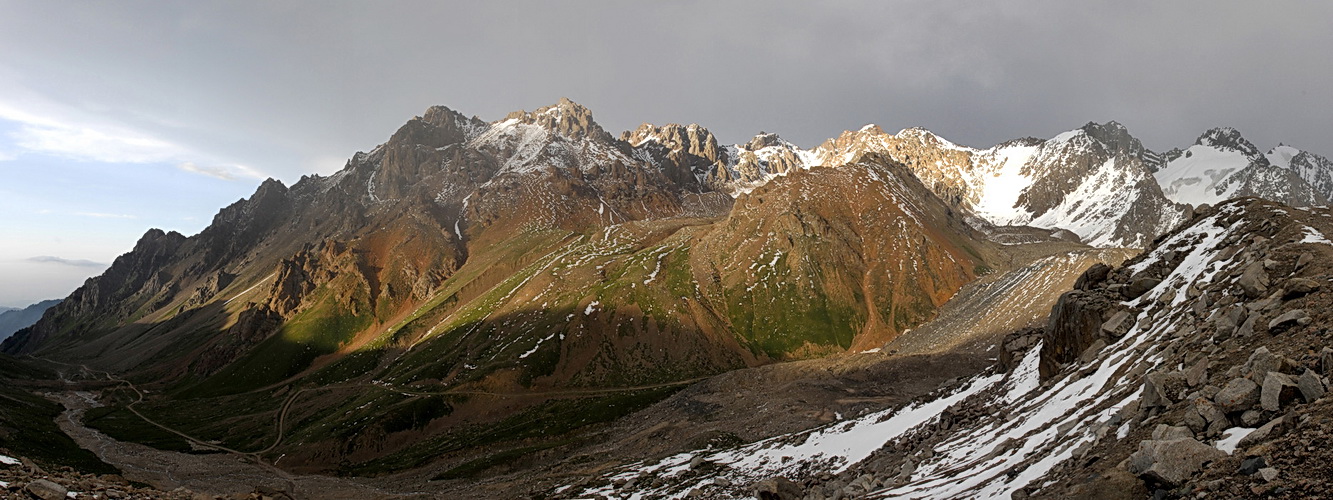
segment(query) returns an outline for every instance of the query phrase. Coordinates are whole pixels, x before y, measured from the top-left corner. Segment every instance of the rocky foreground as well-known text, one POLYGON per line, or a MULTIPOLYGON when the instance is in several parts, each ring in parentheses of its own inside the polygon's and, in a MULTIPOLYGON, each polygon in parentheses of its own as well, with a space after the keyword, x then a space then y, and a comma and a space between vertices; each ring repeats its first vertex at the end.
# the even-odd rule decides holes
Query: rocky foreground
POLYGON ((78 500, 86 499, 135 500, 143 499, 180 500, 210 500, 225 499, 230 500, 289 499, 286 495, 270 491, 224 497, 192 492, 183 488, 173 491, 162 491, 140 484, 135 484, 119 475, 84 474, 67 467, 47 469, 23 457, 15 458, 4 454, 8 450, 0 450, 0 497, 18 499, 55 500, 73 499, 78 500))
POLYGON ((1200 210, 1194 220, 1162 238, 1147 252, 1119 267, 1093 266, 1055 306, 1045 327, 1017 331, 1004 339, 995 368, 949 384, 902 407, 732 449, 701 450, 632 465, 552 492, 570 498, 616 498, 665 497, 802 499, 897 498, 1326 498, 1333 496, 1333 399, 1327 396, 1333 353, 1329 345, 1333 297, 1333 210, 1295 209, 1258 199, 1243 199, 1200 210))

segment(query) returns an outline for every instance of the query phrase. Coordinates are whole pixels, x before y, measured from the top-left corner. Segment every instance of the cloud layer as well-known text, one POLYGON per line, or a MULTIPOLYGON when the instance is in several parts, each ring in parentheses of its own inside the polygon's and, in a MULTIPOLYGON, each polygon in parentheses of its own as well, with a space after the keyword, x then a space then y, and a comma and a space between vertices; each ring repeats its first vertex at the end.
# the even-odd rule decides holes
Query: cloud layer
POLYGON ((34 256, 25 260, 33 263, 54 264, 76 267, 99 268, 106 267, 107 264, 88 260, 78 259, 69 259, 52 256, 34 256))
MULTIPOLYGON (((890 129, 922 125, 961 143, 982 146, 1025 135, 1049 136, 1091 121, 1118 120, 1158 150, 1186 144, 1208 127, 1234 125, 1263 148, 1281 141, 1327 154, 1333 97, 1325 82, 1333 81, 1333 37, 1322 22, 1333 17, 1333 4, 1285 2, 905 2, 679 2, 627 5, 609 2, 446 3, 442 2, 342 3, 326 10, 263 2, 139 6, 53 2, 12 3, 0 8, 1 67, 19 96, 25 92, 107 122, 100 128, 28 120, 16 143, 33 150, 121 161, 169 159, 187 170, 221 179, 274 175, 288 180, 341 165, 327 160, 371 148, 411 116, 436 103, 494 120, 514 109, 539 107, 566 95, 589 106, 609 130, 631 129, 642 121, 700 122, 731 142, 743 141, 763 128, 807 146, 872 121, 890 129), (252 165, 253 174, 220 165, 252 165)), ((23 107, 0 97, 0 109, 23 107)))

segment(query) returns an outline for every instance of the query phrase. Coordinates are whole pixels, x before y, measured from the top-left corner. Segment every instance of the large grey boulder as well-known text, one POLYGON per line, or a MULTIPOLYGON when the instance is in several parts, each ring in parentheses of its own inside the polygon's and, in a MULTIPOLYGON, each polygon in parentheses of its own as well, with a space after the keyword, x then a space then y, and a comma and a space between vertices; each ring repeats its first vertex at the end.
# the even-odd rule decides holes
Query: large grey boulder
POLYGON ((1309 324, 1312 320, 1307 312, 1303 309, 1295 309, 1284 313, 1268 323, 1270 333, 1277 334, 1281 333, 1293 327, 1309 324))
POLYGON ((32 496, 41 500, 65 500, 69 491, 66 487, 45 479, 38 479, 28 484, 24 489, 32 496))
POLYGON ((1218 408, 1227 413, 1242 412, 1250 409, 1261 402, 1261 389, 1259 385, 1247 378, 1236 378, 1230 382, 1214 397, 1214 401, 1218 408))
POLYGON ((1314 370, 1306 370, 1298 379, 1297 383, 1302 396, 1307 403, 1312 402, 1324 396, 1326 390, 1323 382, 1314 370))
POLYGON ((1283 417, 1279 417, 1265 424, 1241 439, 1237 444, 1237 449, 1242 450, 1277 437, 1287 430, 1287 420, 1283 417))
POLYGON ((1261 260, 1250 264, 1242 274, 1237 282, 1248 299, 1256 299, 1261 297, 1267 293, 1270 282, 1268 275, 1261 260))
POLYGON ((1216 333, 1216 337, 1220 340, 1224 340, 1231 337, 1235 333, 1237 329, 1246 319, 1246 308, 1239 304, 1234 304, 1222 310, 1213 317, 1213 321, 1216 333))
POLYGON ((1268 372, 1262 385, 1260 403, 1264 410, 1272 412, 1277 412, 1281 410, 1282 406, 1293 401, 1300 393, 1298 384, 1291 376, 1278 372, 1268 372))
POLYGON ((1169 440, 1152 440, 1142 441, 1139 448, 1129 459, 1129 472, 1159 483, 1170 488, 1178 487, 1188 481, 1204 467, 1211 462, 1225 459, 1228 455, 1214 447, 1204 444, 1192 438, 1181 438, 1169 440))
POLYGON ((1321 286, 1319 282, 1308 278, 1291 278, 1284 286, 1286 293, 1283 298, 1289 300, 1306 295, 1318 290, 1321 286))
POLYGON ((1187 378, 1184 373, 1176 371, 1156 372, 1148 374, 1144 379, 1144 394, 1142 398, 1142 405, 1147 408, 1168 406, 1183 398, 1185 392, 1188 388, 1187 378))
POLYGON ((1104 337, 1112 341, 1120 339, 1131 329, 1134 324, 1134 315, 1125 309, 1117 312, 1101 325, 1101 331, 1104 337))
POLYGON ((1204 398, 1196 398, 1191 402, 1191 406, 1184 418, 1184 422, 1189 429, 1199 436, 1212 437, 1219 435, 1232 425, 1225 413, 1210 401, 1204 398))
POLYGON ((1255 350, 1244 365, 1244 372, 1250 375, 1257 382, 1262 382, 1265 375, 1269 372, 1282 372, 1291 365, 1281 356, 1272 353, 1269 349, 1261 346, 1255 350))
POLYGON ((803 498, 804 494, 802 488, 792 481, 784 477, 775 477, 755 483, 755 492, 757 497, 761 500, 797 500, 803 498))

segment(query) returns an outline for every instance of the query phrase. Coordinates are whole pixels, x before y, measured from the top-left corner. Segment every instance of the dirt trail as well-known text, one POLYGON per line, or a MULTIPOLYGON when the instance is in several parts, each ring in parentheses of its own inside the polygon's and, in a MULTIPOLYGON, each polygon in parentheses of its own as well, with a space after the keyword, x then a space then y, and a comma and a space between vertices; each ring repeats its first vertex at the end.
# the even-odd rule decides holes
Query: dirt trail
POLYGON ((195 454, 165 451, 135 443, 119 441, 82 424, 82 415, 87 409, 98 406, 94 395, 88 392, 74 391, 51 395, 67 408, 58 419, 59 427, 81 446, 94 452, 104 461, 118 467, 127 479, 143 482, 162 490, 172 490, 181 486, 193 491, 221 495, 253 492, 258 485, 286 492, 301 499, 431 498, 428 492, 390 492, 348 479, 323 476, 289 474, 268 464, 232 453, 195 454))
MULTIPOLYGON (((200 448, 218 450, 222 453, 197 454, 166 451, 136 443, 120 441, 83 425, 83 415, 87 410, 101 405, 94 393, 86 391, 68 391, 47 394, 67 409, 56 420, 60 428, 82 447, 94 452, 104 461, 120 469, 127 479, 147 483, 160 490, 171 490, 181 487, 194 491, 220 495, 253 492, 259 486, 285 492, 300 499, 433 498, 429 492, 389 491, 350 479, 313 475, 294 475, 263 461, 255 455, 203 442, 189 435, 151 420, 134 409, 132 403, 126 407, 145 422, 182 437, 200 448)), ((59 363, 78 368, 79 374, 92 378, 106 378, 124 385, 138 394, 138 402, 143 400, 143 392, 130 382, 84 366, 59 363)), ((66 371, 59 374, 68 383, 72 383, 66 371)))

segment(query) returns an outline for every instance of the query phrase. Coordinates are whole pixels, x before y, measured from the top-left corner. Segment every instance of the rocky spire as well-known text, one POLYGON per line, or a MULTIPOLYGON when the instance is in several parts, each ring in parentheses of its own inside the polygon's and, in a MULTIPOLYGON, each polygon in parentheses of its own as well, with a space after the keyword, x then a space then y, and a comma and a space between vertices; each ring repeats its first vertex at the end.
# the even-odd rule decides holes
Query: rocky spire
POLYGON ((612 137, 593 120, 592 112, 585 107, 567 98, 562 97, 557 104, 540 108, 533 112, 521 111, 515 111, 506 116, 505 120, 516 120, 521 123, 536 125, 546 128, 566 137, 575 138, 590 138, 600 140, 608 140, 612 137))

